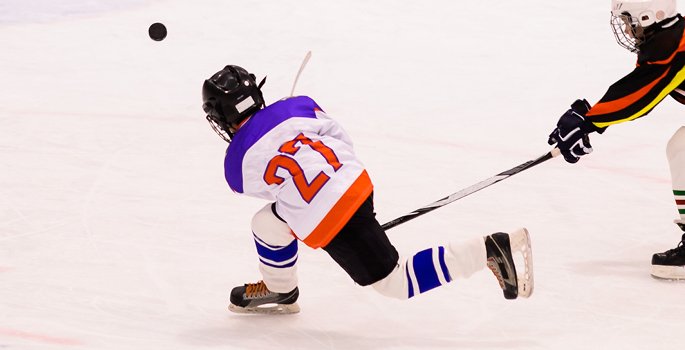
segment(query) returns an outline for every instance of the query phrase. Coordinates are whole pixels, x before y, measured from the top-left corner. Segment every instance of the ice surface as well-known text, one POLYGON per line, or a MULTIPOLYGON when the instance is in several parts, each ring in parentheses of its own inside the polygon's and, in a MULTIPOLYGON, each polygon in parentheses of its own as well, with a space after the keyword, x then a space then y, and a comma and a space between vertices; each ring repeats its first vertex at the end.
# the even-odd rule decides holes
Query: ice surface
POLYGON ((302 314, 283 317, 247 317, 226 311, 230 288, 259 278, 248 221, 264 202, 231 194, 223 179, 224 144, 207 125, 200 107, 201 82, 226 64, 242 65, 268 80, 264 91, 270 103, 288 94, 303 55, 310 49, 314 55, 298 84, 297 93, 310 95, 348 130, 376 185, 375 199, 380 222, 387 221, 549 151, 546 138, 561 112, 578 96, 597 102, 608 86, 632 69, 635 59, 615 43, 609 27, 609 1, 430 1, 352 0, 192 1, 2 0, 0 8, 0 349, 661 349, 682 346, 685 284, 653 280, 649 274, 650 254, 674 247, 680 238, 664 149, 668 139, 682 123, 683 107, 668 99, 645 119, 613 127, 593 140, 595 153, 572 166, 557 158, 388 232, 399 251, 408 254, 435 245, 525 226, 531 231, 536 271, 536 291, 530 300, 504 301, 494 278, 487 271, 405 302, 386 299, 368 289, 356 286, 324 252, 301 247, 299 264, 302 314), (156 43, 147 37, 147 27, 158 20, 169 28, 166 40, 156 43))

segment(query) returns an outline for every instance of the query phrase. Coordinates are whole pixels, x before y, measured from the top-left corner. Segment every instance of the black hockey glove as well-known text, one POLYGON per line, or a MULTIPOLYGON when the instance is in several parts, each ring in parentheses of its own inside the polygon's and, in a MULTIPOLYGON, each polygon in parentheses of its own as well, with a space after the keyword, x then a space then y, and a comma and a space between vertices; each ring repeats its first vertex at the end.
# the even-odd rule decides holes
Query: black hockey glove
POLYGON ((601 130, 584 118, 591 106, 585 99, 581 100, 579 99, 572 104, 570 109, 565 112, 558 121, 557 126, 549 136, 548 144, 553 145, 556 143, 558 148, 566 161, 570 163, 575 163, 579 160, 581 156, 591 153, 593 150, 589 138, 589 133, 601 130))

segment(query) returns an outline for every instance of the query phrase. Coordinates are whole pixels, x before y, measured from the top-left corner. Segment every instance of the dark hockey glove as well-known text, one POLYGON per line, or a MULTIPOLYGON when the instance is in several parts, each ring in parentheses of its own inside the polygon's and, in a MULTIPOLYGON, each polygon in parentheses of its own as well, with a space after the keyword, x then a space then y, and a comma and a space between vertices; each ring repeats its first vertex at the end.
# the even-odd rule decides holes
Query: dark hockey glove
POLYGON ((581 156, 591 153, 593 150, 589 138, 589 133, 601 130, 584 118, 591 106, 585 99, 581 100, 579 99, 572 104, 570 109, 565 112, 558 121, 557 126, 549 136, 548 143, 551 145, 557 144, 557 146, 566 161, 570 163, 575 163, 579 160, 581 156))

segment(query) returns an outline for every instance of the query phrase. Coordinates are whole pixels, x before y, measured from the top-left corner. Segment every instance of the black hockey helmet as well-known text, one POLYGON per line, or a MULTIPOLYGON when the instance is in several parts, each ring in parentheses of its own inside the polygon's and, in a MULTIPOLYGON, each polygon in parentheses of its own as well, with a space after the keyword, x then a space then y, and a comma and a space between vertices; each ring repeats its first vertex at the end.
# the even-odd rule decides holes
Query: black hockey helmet
POLYGON ((233 65, 228 65, 205 81, 202 89, 203 109, 206 114, 206 118, 216 133, 229 143, 235 131, 233 126, 238 124, 256 112, 264 106, 264 100, 261 90, 266 78, 257 85, 255 75, 247 72, 244 68, 233 65))

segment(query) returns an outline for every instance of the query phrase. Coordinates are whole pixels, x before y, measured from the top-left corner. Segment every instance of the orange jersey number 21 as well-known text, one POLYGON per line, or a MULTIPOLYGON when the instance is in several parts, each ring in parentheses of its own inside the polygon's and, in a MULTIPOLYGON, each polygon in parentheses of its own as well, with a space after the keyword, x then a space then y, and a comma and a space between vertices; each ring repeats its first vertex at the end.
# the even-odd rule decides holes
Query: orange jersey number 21
POLYGON ((307 180, 301 167, 295 159, 289 156, 293 156, 300 150, 301 146, 308 146, 321 155, 332 168, 337 172, 342 166, 333 150, 320 141, 313 141, 300 133, 296 138, 283 144, 279 149, 282 154, 276 156, 271 159, 268 164, 264 176, 264 180, 269 185, 284 183, 285 179, 277 175, 278 169, 285 169, 292 177, 295 185, 304 201, 310 203, 315 196, 328 181, 331 178, 322 171, 310 182, 307 180))

